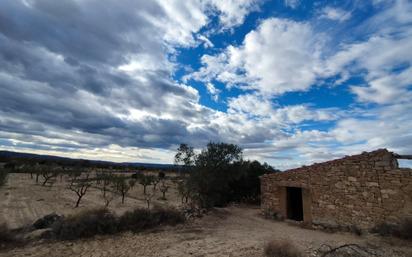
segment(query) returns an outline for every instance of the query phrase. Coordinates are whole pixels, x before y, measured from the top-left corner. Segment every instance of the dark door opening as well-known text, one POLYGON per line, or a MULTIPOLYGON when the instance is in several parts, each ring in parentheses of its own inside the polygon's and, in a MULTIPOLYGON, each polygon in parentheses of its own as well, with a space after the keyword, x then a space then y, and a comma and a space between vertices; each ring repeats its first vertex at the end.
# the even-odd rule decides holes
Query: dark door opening
POLYGON ((299 221, 303 221, 303 207, 302 194, 302 190, 301 188, 293 187, 287 187, 287 218, 293 220, 299 221))

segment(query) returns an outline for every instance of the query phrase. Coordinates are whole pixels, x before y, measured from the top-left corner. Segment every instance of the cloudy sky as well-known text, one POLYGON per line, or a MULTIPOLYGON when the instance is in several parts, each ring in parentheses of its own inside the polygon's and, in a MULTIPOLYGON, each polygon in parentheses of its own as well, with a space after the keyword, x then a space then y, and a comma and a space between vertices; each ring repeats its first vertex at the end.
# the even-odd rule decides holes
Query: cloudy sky
POLYGON ((239 144, 244 150, 245 157, 267 162, 281 169, 292 167, 383 147, 401 153, 412 153, 412 1, 372 1, 232 0, 0 0, 0 149, 103 160, 171 163, 178 143, 187 143, 201 149, 211 140, 239 144))

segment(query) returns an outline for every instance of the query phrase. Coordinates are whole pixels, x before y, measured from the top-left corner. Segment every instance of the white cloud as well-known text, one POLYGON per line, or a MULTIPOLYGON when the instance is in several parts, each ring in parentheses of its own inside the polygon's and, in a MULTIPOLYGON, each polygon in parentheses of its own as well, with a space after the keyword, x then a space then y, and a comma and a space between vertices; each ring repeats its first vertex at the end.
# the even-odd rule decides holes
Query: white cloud
POLYGON ((202 57, 202 62, 204 66, 198 71, 187 77, 205 81, 210 81, 214 79, 226 83, 229 87, 235 85, 243 88, 256 89, 266 95, 282 94, 283 92, 306 90, 315 82, 318 71, 320 71, 320 49, 323 44, 321 35, 315 35, 310 25, 305 23, 294 22, 294 21, 271 18, 262 22, 256 30, 249 32, 246 36, 242 45, 238 47, 230 46, 221 54, 214 56, 206 55, 202 57))
POLYGON ((340 79, 336 82, 338 86, 353 75, 363 74, 367 84, 363 87, 352 86, 352 92, 359 95, 361 101, 370 101, 384 103, 396 99, 399 94, 405 96, 396 100, 407 99, 408 93, 404 94, 410 85, 408 71, 398 75, 393 74, 394 70, 412 65, 412 30, 407 19, 397 19, 393 18, 400 5, 405 9, 398 15, 403 18, 405 10, 412 9, 412 4, 408 5, 402 1, 397 1, 395 6, 384 12, 380 18, 370 18, 381 25, 381 30, 375 31, 366 41, 347 43, 332 47, 328 44, 327 35, 315 31, 311 24, 283 19, 272 18, 262 21, 258 28, 248 33, 240 46, 229 46, 219 54, 202 56, 201 61, 203 65, 199 70, 185 77, 186 80, 191 79, 202 81, 206 83, 215 80, 222 82, 229 88, 234 86, 244 89, 253 89, 267 96, 274 96, 293 91, 305 91, 317 82, 333 76, 340 75, 340 79))
POLYGON ((201 41, 202 41, 205 48, 209 48, 214 47, 214 45, 206 36, 202 35, 198 35, 197 38, 201 41))
POLYGON ((210 82, 206 84, 206 87, 208 92, 212 97, 214 101, 218 101, 220 92, 222 91, 218 89, 210 82))
POLYGON ((338 8, 328 7, 326 7, 322 9, 321 13, 320 18, 333 20, 341 22, 348 20, 351 16, 351 13, 342 9, 338 8))
POLYGON ((257 11, 259 7, 260 1, 256 0, 224 0, 226 1, 218 0, 205 0, 205 3, 210 5, 220 13, 219 18, 221 25, 225 28, 230 28, 239 25, 243 23, 245 18, 249 13, 253 11, 257 11))
POLYGON ((412 84, 412 67, 404 70, 398 74, 390 74, 382 76, 378 78, 369 80, 367 87, 353 86, 352 85, 351 89, 358 97, 360 101, 367 102, 373 102, 383 104, 398 102, 409 102, 412 98, 412 92, 408 89, 412 84))
POLYGON ((408 103, 400 104, 396 104, 389 106, 378 107, 369 111, 368 116, 373 113, 375 117, 368 117, 367 119, 357 118, 352 118, 344 119, 338 122, 336 127, 330 132, 337 140, 343 144, 342 151, 351 153, 358 151, 387 147, 396 152, 401 153, 406 153, 410 150, 410 146, 412 143, 412 134, 411 130, 412 122, 410 118, 412 114, 412 103, 408 103))
POLYGON ((300 0, 284 0, 284 4, 289 7, 294 9, 298 7, 300 3, 300 0))

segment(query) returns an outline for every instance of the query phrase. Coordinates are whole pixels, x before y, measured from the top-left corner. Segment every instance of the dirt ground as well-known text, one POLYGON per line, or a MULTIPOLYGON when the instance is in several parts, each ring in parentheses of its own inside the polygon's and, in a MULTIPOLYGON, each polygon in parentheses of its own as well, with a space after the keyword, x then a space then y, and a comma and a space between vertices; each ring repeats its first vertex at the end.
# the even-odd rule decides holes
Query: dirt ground
MULTIPOLYGON (((232 206, 225 208, 216 209, 202 218, 189 221, 185 224, 137 234, 126 233, 115 236, 98 236, 92 239, 61 242, 37 241, 23 247, 1 252, 0 256, 32 256, 63 257, 67 256, 88 257, 113 256, 126 257, 133 256, 184 257, 188 256, 207 257, 211 256, 222 257, 252 257, 263 256, 263 249, 265 243, 275 239, 284 239, 290 241, 309 256, 314 256, 314 251, 324 245, 337 246, 345 244, 354 243, 367 246, 380 252, 382 256, 391 256, 408 257, 412 256, 412 248, 411 243, 393 239, 386 239, 370 235, 358 236, 346 233, 333 233, 304 229, 292 224, 265 219, 260 215, 260 211, 257 207, 245 206, 232 206)), ((6 198, 1 200, 1 218, 15 225, 21 224, 35 217, 39 217, 54 211, 58 213, 69 213, 75 211, 72 207, 74 200, 72 195, 58 188, 50 189, 49 193, 39 186, 23 184, 30 181, 29 178, 16 176, 17 186, 15 181, 0 191, 6 198), (54 202, 45 201, 50 197, 54 198, 54 202), (37 201, 42 198, 46 200, 37 201)), ((120 202, 113 204, 113 211, 119 206, 118 212, 134 206, 145 203, 141 200, 127 199, 124 207, 120 202)), ((98 197, 91 194, 84 203, 83 207, 87 204, 99 206, 98 197)), ((176 194, 174 204, 179 202, 176 194)), ((13 174, 11 180, 16 179, 13 174)), ((94 192, 98 196, 98 191, 94 192)))
MULTIPOLYGON (((89 208, 91 209, 105 206, 101 190, 94 187, 90 188, 82 200, 79 208, 73 208, 77 199, 76 194, 68 189, 67 190, 68 182, 57 177, 56 183, 51 187, 36 184, 35 179, 31 179, 29 174, 10 174, 7 185, 0 189, 0 224, 6 222, 10 228, 16 228, 33 222, 37 219, 54 212, 54 213, 66 215, 75 213, 89 208)), ((121 203, 121 197, 117 196, 110 204, 109 208, 114 212, 119 214, 137 207, 146 207, 146 202, 143 195, 143 187, 137 183, 134 188, 130 190, 124 204, 121 203)), ((178 194, 172 182, 168 181, 170 188, 166 195, 168 201, 158 200, 162 194, 157 190, 156 194, 153 198, 153 204, 177 206, 180 202, 178 194)), ((152 190, 152 187, 148 187, 147 190, 152 190)), ((39 182, 43 181, 40 177, 39 182)))

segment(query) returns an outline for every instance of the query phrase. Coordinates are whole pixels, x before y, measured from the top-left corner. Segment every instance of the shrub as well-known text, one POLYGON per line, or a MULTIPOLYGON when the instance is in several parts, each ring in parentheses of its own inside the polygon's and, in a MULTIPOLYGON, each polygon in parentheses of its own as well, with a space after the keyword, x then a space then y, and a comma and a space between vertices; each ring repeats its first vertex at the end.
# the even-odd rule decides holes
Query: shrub
POLYGON ((57 239, 70 240, 81 238, 91 237, 98 234, 111 234, 116 233, 118 229, 116 217, 106 209, 98 209, 96 210, 91 210, 82 212, 76 215, 71 216, 60 221, 55 223, 52 228, 53 234, 57 239))
POLYGON ((74 239, 91 237, 95 235, 113 234, 123 231, 129 231, 138 232, 163 225, 175 225, 184 222, 184 217, 182 213, 175 209, 170 209, 158 208, 153 210, 141 209, 138 208, 132 211, 128 211, 118 218, 106 209, 101 209, 85 211, 56 222, 52 227, 52 236, 57 239, 66 240, 74 240, 74 239))
POLYGON ((412 238, 412 218, 407 218, 402 221, 400 227, 401 227, 400 231, 399 236, 404 239, 408 239, 411 240, 412 238))
POLYGON ((3 169, 0 169, 0 187, 5 185, 7 181, 8 174, 7 170, 3 169))
POLYGON ((276 240, 268 243, 266 245, 264 249, 265 256, 270 257, 303 257, 302 253, 297 250, 293 245, 288 242, 284 240, 276 240))
POLYGON ((20 240, 17 238, 15 233, 11 230, 8 227, 5 223, 1 224, 0 225, 0 249, 5 248, 6 248, 17 243, 20 243, 20 240))
POLYGON ((174 226, 185 221, 183 214, 179 211, 175 209, 169 208, 171 209, 158 208, 153 210, 141 209, 138 208, 134 210, 124 213, 119 219, 119 226, 120 230, 130 230, 134 232, 139 232, 143 230, 152 228, 163 225, 170 225, 174 226))
POLYGON ((352 225, 348 227, 348 231, 352 233, 357 235, 358 236, 362 236, 363 232, 362 229, 355 225, 352 225))
POLYGON ((382 236, 393 236, 405 239, 412 239, 412 218, 406 218, 402 220, 401 220, 399 224, 392 224, 385 222, 379 224, 372 229, 371 232, 376 233, 382 236))
POLYGON ((150 217, 150 211, 145 209, 136 209, 134 210, 125 212, 119 219, 119 229, 122 230, 130 230, 134 232, 136 232, 152 227, 153 225, 152 221, 150 217))
POLYGON ((167 208, 169 209, 163 208, 155 208, 152 212, 152 214, 154 218, 157 222, 158 224, 156 225, 167 225, 174 226, 178 224, 182 223, 186 220, 182 212, 176 209, 172 208, 167 208))

